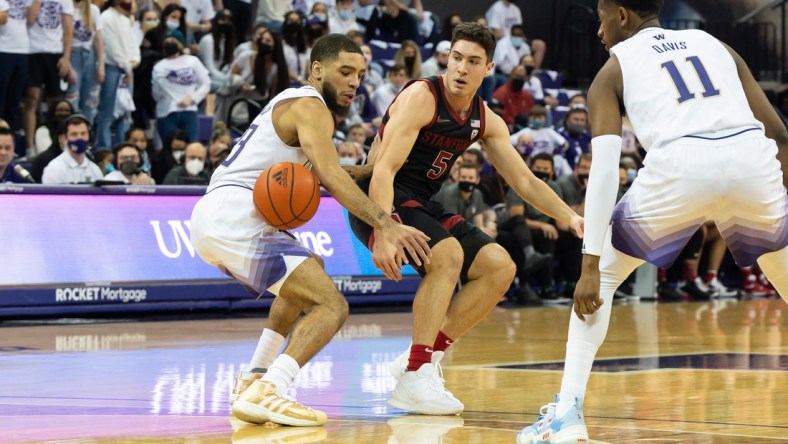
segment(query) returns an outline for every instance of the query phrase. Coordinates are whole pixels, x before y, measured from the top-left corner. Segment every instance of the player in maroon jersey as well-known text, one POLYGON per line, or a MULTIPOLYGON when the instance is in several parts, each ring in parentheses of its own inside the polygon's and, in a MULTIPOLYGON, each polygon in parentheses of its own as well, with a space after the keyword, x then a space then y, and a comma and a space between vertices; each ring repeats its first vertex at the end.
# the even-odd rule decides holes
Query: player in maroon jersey
MULTIPOLYGON (((398 382, 389 404, 401 409, 418 413, 443 415, 460 413, 464 407, 443 385, 438 364, 448 346, 488 315, 509 287, 515 274, 515 266, 507 252, 479 229, 458 215, 448 214, 440 203, 429 200, 440 188, 457 158, 474 142, 480 141, 489 159, 518 195, 545 214, 570 226, 575 234, 582 236, 583 219, 572 210, 542 181, 535 177, 510 142, 508 128, 503 120, 488 109, 476 91, 494 66, 492 59, 495 47, 495 38, 489 29, 474 23, 462 23, 454 29, 448 69, 445 75, 411 82, 397 96, 387 111, 370 157, 374 167, 371 178, 360 183, 374 201, 402 222, 420 229, 429 236, 432 255, 430 265, 417 268, 423 279, 414 299, 413 344, 390 367, 398 382), (459 279, 463 287, 451 298, 459 279)), ((351 225, 357 237, 372 249, 376 231, 351 216, 351 225)), ((392 249, 385 253, 397 258, 398 263, 412 262, 392 249)), ((387 277, 400 279, 399 270, 388 270, 387 277)))

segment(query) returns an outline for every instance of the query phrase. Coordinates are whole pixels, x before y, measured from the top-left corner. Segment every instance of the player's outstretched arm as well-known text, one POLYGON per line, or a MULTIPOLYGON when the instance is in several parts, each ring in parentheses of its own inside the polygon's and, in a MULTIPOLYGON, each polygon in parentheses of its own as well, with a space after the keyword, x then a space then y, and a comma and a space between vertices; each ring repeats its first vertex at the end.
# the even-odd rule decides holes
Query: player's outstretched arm
POLYGON ((575 213, 545 182, 535 177, 510 142, 508 129, 504 121, 485 106, 486 128, 481 142, 490 161, 506 181, 522 199, 532 205, 541 212, 555 219, 561 223, 567 224, 577 236, 582 237, 583 232, 582 218, 575 213))
POLYGON ((330 113, 320 101, 310 98, 297 100, 288 111, 288 115, 281 118, 283 126, 290 124, 294 125, 299 142, 321 183, 347 210, 384 234, 376 238, 376 243, 380 242, 383 246, 396 251, 391 257, 375 261, 375 265, 388 277, 395 280, 401 279, 400 269, 403 263, 407 263, 403 249, 419 264, 429 261, 430 249, 427 243, 429 237, 414 228, 398 224, 390 218, 389 214, 368 198, 356 185, 347 173, 340 168, 337 153, 332 140, 333 130, 333 119, 330 113), (308 115, 311 119, 301 119, 296 116, 308 115))
POLYGON ((784 184, 788 187, 788 131, 780 118, 768 100, 765 94, 754 78, 744 60, 729 46, 725 45, 728 50, 731 54, 736 64, 739 77, 741 81, 746 97, 755 117, 764 124, 766 136, 776 141, 779 147, 778 158, 782 164, 784 184))

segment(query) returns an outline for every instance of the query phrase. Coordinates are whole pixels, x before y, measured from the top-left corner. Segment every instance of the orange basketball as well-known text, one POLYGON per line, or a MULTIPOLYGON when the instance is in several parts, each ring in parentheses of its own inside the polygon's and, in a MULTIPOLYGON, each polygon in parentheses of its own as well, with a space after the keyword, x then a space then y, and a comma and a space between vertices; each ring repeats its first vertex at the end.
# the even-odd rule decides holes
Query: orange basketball
POLYGON ((258 213, 267 224, 282 230, 298 228, 306 223, 316 214, 320 201, 320 190, 319 181, 312 172, 302 165, 290 162, 280 162, 267 167, 262 171, 255 184, 253 192, 253 200, 258 213))

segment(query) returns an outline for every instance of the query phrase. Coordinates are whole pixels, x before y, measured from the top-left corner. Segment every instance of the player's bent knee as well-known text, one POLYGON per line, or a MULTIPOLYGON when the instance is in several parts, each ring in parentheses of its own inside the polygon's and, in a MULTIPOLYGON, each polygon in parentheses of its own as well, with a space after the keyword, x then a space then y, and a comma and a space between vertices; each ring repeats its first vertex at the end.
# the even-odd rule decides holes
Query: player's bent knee
POLYGON ((448 238, 439 242, 436 246, 432 248, 432 256, 429 263, 426 267, 427 273, 451 273, 457 279, 462 268, 464 255, 462 247, 457 239, 453 238, 448 238))
POLYGON ((468 272, 468 280, 474 280, 485 277, 493 278, 493 281, 502 285, 508 288, 512 281, 516 272, 516 266, 509 255, 503 247, 498 244, 488 244, 481 249, 476 256, 468 272))

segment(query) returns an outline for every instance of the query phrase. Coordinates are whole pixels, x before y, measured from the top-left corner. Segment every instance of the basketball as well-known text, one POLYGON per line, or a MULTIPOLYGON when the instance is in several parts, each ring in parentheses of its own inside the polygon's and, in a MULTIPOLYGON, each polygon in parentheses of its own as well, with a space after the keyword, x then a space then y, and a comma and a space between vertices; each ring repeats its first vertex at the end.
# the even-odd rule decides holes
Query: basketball
POLYGON ((316 214, 320 201, 320 190, 319 181, 312 172, 302 165, 290 162, 279 162, 264 169, 256 181, 253 192, 254 205, 258 213, 267 224, 282 230, 298 228, 306 223, 316 214))

